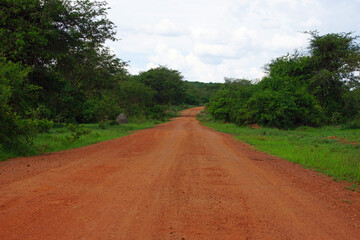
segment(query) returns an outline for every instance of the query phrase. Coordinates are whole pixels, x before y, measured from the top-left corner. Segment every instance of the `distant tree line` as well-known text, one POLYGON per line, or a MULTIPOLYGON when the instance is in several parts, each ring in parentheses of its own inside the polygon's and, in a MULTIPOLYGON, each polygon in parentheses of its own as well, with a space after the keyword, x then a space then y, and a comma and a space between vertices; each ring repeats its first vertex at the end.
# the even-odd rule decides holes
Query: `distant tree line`
POLYGON ((208 105, 208 111, 217 119, 235 123, 239 125, 252 124, 286 129, 301 126, 316 126, 345 123, 351 121, 360 128, 360 80, 359 76, 360 66, 360 46, 358 42, 358 37, 350 33, 341 33, 321 35, 316 31, 310 33, 310 44, 307 52, 303 53, 298 52, 277 58, 271 61, 265 68, 267 74, 262 80, 256 83, 242 79, 226 79, 224 86, 211 99, 208 105))
POLYGON ((115 40, 116 33, 114 23, 107 18, 107 4, 103 1, 77 0, 1 0, 0 6, 0 144, 8 146, 13 145, 25 140, 30 143, 33 137, 39 132, 46 131, 56 123, 83 123, 100 122, 115 119, 118 114, 123 112, 129 116, 139 116, 150 119, 163 119, 167 105, 196 104, 202 104, 209 98, 210 94, 202 93, 203 99, 198 99, 195 95, 197 91, 207 91, 204 86, 184 82, 180 72, 163 66, 158 67, 134 76, 130 75, 126 69, 128 64, 115 56, 104 44, 106 40, 115 40))

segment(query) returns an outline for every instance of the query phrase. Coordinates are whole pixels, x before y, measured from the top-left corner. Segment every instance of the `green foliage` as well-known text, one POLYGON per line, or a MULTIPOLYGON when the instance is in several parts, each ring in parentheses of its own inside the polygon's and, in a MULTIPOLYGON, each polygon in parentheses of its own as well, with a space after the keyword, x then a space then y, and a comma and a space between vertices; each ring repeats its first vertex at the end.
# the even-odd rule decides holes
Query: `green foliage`
POLYGON ((151 119, 162 120, 162 121, 164 120, 166 115, 165 112, 165 107, 160 105, 156 105, 148 109, 147 116, 151 119))
POLYGON ((224 89, 215 93, 211 99, 209 103, 208 110, 216 119, 221 119, 227 121, 231 120, 230 119, 230 111, 231 99, 229 96, 230 90, 224 89))
POLYGON ((11 157, 28 156, 43 153, 66 150, 76 147, 80 147, 96 143, 121 137, 130 134, 135 130, 146 129, 154 126, 156 124, 152 121, 146 121, 148 122, 137 123, 139 124, 132 123, 124 125, 119 125, 107 126, 106 129, 99 129, 98 124, 84 124, 84 128, 90 129, 90 133, 86 135, 83 135, 71 144, 68 139, 72 137, 70 136, 73 132, 69 132, 64 126, 50 129, 48 133, 41 133, 37 135, 34 139, 33 143, 33 147, 30 148, 22 145, 17 147, 16 149, 11 149, 11 150, 0 145, 0 162, 11 157))
POLYGON ((143 115, 146 113, 146 109, 153 106, 155 103, 154 97, 156 93, 152 88, 147 86, 143 83, 136 79, 132 78, 131 79, 119 82, 116 88, 116 95, 114 97, 123 110, 124 109, 126 115, 130 116, 139 115, 143 115))
MULTIPOLYGON (((179 71, 160 66, 132 77, 126 69, 127 63, 119 59, 104 45, 106 40, 115 40, 115 26, 107 17, 108 8, 105 1, 75 0, 53 0, 49 1, 37 0, 5 0, 0 3, 0 126, 0 148, 6 148, 33 145, 33 140, 39 133, 48 132, 54 124, 60 126, 70 123, 75 127, 67 140, 73 143, 78 141, 88 131, 76 125, 80 123, 99 123, 98 127, 103 128, 109 127, 120 113, 125 113, 129 119, 141 122, 151 119, 158 121, 176 115, 175 111, 169 111, 170 105, 182 106, 186 97, 190 95, 184 84, 183 77, 179 71)), ((192 102, 204 100, 199 100, 192 96, 192 102)))
POLYGON ((321 36, 316 32, 309 32, 311 37, 309 49, 314 67, 314 71, 313 75, 310 79, 309 90, 318 100, 320 105, 323 109, 330 123, 335 123, 342 122, 344 120, 343 116, 348 114, 344 110, 345 95, 353 88, 359 88, 359 76, 355 76, 355 71, 359 71, 360 55, 360 46, 357 41, 358 37, 351 36, 351 33, 328 34, 321 36), (335 116, 339 114, 339 118, 335 116))
POLYGON ((360 114, 353 119, 348 120, 342 127, 344 129, 360 129, 360 114))
POLYGON ((108 96, 104 96, 101 100, 98 101, 96 107, 96 111, 98 115, 98 119, 101 123, 107 120, 117 119, 116 118, 119 114, 121 112, 121 108, 119 107, 114 99, 108 96))
POLYGON ((138 79, 147 86, 155 91, 155 100, 157 104, 164 105, 179 105, 183 103, 186 95, 185 90, 184 82, 183 81, 183 77, 179 71, 170 69, 164 66, 159 66, 159 67, 151 69, 145 72, 141 72, 138 76, 138 79))
POLYGON ((221 119, 225 121, 239 122, 243 122, 243 113, 245 106, 246 101, 253 93, 253 86, 250 81, 243 79, 235 79, 225 78, 225 84, 223 85, 223 89, 220 90, 211 97, 208 106, 208 111, 213 114, 216 119, 221 119))
POLYGON ((98 1, 80 0, 69 1, 59 0, 44 1, 38 0, 7 0, 1 2, 0 11, 2 17, 0 23, 0 38, 1 52, 9 59, 16 62, 20 61, 24 64, 37 67, 49 64, 53 65, 54 59, 62 61, 62 57, 70 55, 83 47, 87 43, 94 45, 103 43, 108 39, 114 39, 115 32, 113 23, 106 18, 106 3, 98 1))
POLYGON ((54 123, 45 119, 40 119, 41 106, 35 109, 30 104, 36 96, 36 92, 38 88, 31 84, 29 84, 26 78, 29 71, 29 69, 22 66, 21 65, 6 61, 4 58, 0 58, 0 126, 1 124, 0 133, 0 143, 5 146, 12 147, 15 145, 20 144, 25 140, 28 144, 32 144, 33 138, 40 132, 47 132, 54 123))
POLYGON ((70 123, 70 124, 67 125, 66 129, 72 133, 68 136, 67 137, 68 142, 72 144, 73 143, 79 139, 81 137, 90 134, 91 130, 86 128, 81 124, 82 125, 75 125, 70 123))
POLYGON ((210 101, 210 97, 217 92, 221 88, 222 84, 220 83, 212 83, 194 82, 184 81, 185 86, 186 90, 186 96, 184 100, 184 103, 190 105, 203 105, 209 102, 210 101))
POLYGON ((109 49, 103 46, 106 40, 115 40, 114 24, 106 18, 107 11, 106 2, 100 1, 78 0, 69 1, 59 0, 45 1, 35 0, 8 0, 0 4, 0 12, 2 17, 0 21, 0 56, 4 56, 13 61, 31 67, 32 70, 28 77, 30 83, 40 87, 38 102, 48 109, 46 116, 56 121, 69 122, 83 122, 87 120, 95 121, 97 113, 89 114, 88 104, 92 98, 97 99, 103 90, 114 89, 117 81, 120 77, 127 74, 125 68, 126 64, 112 54, 109 49))
POLYGON ((280 128, 292 128, 298 125, 308 124, 309 125, 316 125, 316 120, 311 112, 314 111, 314 102, 311 97, 302 93, 295 93, 287 91, 280 91, 276 92, 274 91, 266 90, 257 92, 247 101, 247 110, 245 116, 245 123, 256 123, 264 126, 268 126, 280 128))
POLYGON ((225 82, 223 89, 214 94, 208 105, 208 111, 217 119, 233 122, 239 125, 256 123, 265 126, 287 129, 303 125, 316 126, 327 124, 338 124, 355 117, 360 112, 360 81, 359 76, 355 75, 355 71, 359 70, 360 58, 360 46, 356 41, 359 37, 352 37, 350 33, 330 34, 320 36, 315 32, 310 32, 311 37, 309 50, 309 55, 303 55, 298 52, 277 58, 265 67, 267 74, 261 81, 253 85, 249 82, 229 79, 225 82))
POLYGON ((234 124, 226 124, 213 121, 209 118, 205 116, 200 118, 203 124, 219 131, 232 134, 241 141, 245 141, 260 150, 302 165, 307 168, 312 169, 327 174, 335 179, 343 179, 352 182, 360 182, 360 163, 359 159, 360 153, 360 130, 346 130, 336 127, 324 127, 320 128, 300 127, 293 130, 284 130, 272 128, 267 128, 253 129, 249 127, 237 126, 234 124))

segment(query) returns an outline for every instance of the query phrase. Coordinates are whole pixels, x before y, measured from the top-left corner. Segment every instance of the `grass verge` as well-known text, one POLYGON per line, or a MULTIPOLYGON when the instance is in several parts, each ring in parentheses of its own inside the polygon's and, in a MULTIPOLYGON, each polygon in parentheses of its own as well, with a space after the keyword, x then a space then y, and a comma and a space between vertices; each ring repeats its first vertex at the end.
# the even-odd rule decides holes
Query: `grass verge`
POLYGON ((84 135, 72 142, 68 140, 71 136, 72 132, 65 127, 50 129, 48 133, 42 133, 37 135, 34 140, 33 146, 19 146, 19 149, 13 149, 12 151, 5 149, 0 145, 0 161, 15 157, 38 155, 38 154, 66 150, 84 146, 121 137, 129 134, 133 131, 154 127, 158 122, 145 122, 141 123, 133 123, 122 125, 107 126, 105 129, 101 129, 98 124, 84 124, 83 128, 90 130, 90 134, 84 135))
POLYGON ((231 124, 216 122, 206 115, 199 115, 198 118, 202 124, 221 132, 233 134, 236 139, 250 144, 254 146, 259 150, 302 165, 307 168, 324 173, 332 177, 336 180, 345 180, 351 182, 360 183, 360 129, 345 130, 340 127, 324 127, 320 128, 300 127, 294 130, 283 130, 268 128, 253 129, 249 127, 238 126, 231 124))
POLYGON ((127 120, 131 123, 123 125, 115 125, 111 126, 108 124, 103 125, 99 124, 83 124, 81 130, 85 129, 88 134, 81 134, 77 139, 75 130, 75 132, 66 127, 63 127, 50 129, 48 133, 44 133, 38 134, 35 138, 32 146, 26 145, 24 144, 17 146, 12 150, 6 149, 0 144, 0 162, 10 158, 25 156, 31 156, 46 153, 67 150, 93 144, 100 142, 117 138, 131 134, 132 131, 140 130, 153 127, 158 124, 162 123, 174 117, 178 117, 181 111, 188 108, 194 107, 196 106, 184 105, 180 106, 167 106, 167 109, 166 113, 161 120, 148 120, 145 116, 131 117, 127 120))

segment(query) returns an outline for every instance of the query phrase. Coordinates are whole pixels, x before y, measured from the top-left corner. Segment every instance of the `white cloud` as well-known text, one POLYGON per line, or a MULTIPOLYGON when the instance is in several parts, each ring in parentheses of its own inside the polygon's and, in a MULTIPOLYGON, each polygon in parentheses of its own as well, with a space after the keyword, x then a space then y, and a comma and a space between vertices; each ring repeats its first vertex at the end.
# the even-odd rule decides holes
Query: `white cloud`
POLYGON ((331 32, 346 32, 353 31, 359 35, 360 27, 360 17, 356 10, 360 8, 360 2, 352 0, 341 1, 331 0, 195 0, 108 0, 110 8, 109 17, 118 27, 118 37, 123 40, 108 44, 116 53, 118 57, 126 61, 130 60, 129 72, 145 71, 160 64, 179 70, 189 81, 222 82, 224 77, 234 77, 255 79, 263 76, 262 67, 273 59, 299 48, 306 47, 309 36, 299 32, 318 29, 322 35, 331 32))
POLYGON ((271 49, 290 49, 292 50, 298 47, 304 46, 305 45, 307 41, 307 37, 306 35, 301 33, 297 33, 294 35, 279 34, 277 33, 272 36, 271 40, 266 42, 265 47, 271 49))
POLYGON ((314 17, 312 17, 310 18, 305 21, 301 23, 301 26, 306 28, 308 29, 312 29, 318 27, 320 27, 322 24, 322 22, 316 18, 314 17))
POLYGON ((212 55, 220 57, 235 57, 235 52, 232 45, 215 44, 197 43, 196 43, 194 47, 194 52, 199 55, 212 55))
POLYGON ((146 27, 146 31, 151 34, 156 34, 164 36, 175 37, 181 36, 181 35, 185 34, 185 30, 182 30, 171 21, 167 19, 164 19, 159 22, 154 26, 149 25, 146 27))

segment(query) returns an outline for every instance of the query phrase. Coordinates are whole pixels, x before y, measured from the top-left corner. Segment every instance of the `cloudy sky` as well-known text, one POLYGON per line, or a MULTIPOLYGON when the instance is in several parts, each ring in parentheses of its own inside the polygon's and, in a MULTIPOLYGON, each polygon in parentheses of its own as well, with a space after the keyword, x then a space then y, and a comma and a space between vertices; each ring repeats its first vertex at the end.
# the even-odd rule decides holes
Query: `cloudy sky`
POLYGON ((353 32, 360 36, 360 0, 107 0, 110 9, 108 17, 117 25, 117 36, 121 41, 106 43, 123 61, 130 61, 129 71, 133 74, 161 65, 165 65, 181 72, 186 80, 208 82, 223 82, 224 77, 255 79, 263 77, 263 66, 275 58, 290 53, 295 49, 306 50, 309 36, 301 32, 309 30, 318 30, 321 35, 328 33, 353 32))

